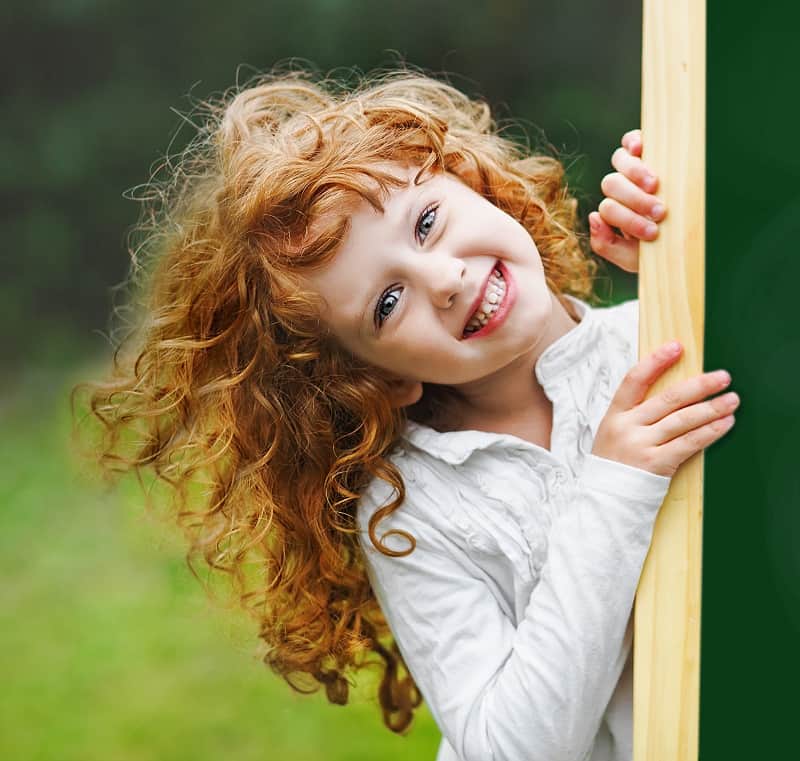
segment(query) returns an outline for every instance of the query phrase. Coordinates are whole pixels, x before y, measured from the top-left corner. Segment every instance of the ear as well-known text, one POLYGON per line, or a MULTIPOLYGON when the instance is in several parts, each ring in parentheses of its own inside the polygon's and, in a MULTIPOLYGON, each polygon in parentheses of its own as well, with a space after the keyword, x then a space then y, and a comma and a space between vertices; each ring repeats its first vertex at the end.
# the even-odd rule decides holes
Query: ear
POLYGON ((421 382, 408 379, 393 378, 389 380, 389 384, 392 407, 399 408, 409 406, 416 403, 421 398, 423 391, 423 386, 421 382))

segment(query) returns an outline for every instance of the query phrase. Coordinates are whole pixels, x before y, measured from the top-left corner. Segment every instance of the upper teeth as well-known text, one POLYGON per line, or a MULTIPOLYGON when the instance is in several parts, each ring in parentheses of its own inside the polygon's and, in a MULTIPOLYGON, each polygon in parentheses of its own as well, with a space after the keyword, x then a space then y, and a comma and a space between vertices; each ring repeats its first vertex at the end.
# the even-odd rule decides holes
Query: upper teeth
POLYGON ((486 324, 502 302, 506 287, 501 271, 495 268, 489 278, 481 303, 471 317, 463 333, 467 334, 475 332, 486 324))

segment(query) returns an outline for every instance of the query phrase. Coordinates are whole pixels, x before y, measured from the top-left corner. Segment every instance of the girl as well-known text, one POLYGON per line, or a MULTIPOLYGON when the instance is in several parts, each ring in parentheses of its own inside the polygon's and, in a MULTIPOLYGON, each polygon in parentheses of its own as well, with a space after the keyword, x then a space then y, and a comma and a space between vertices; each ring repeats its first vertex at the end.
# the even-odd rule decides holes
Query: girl
MULTIPOLYGON (((401 71, 348 91, 298 75, 266 77, 206 110, 207 120, 166 183, 153 183, 146 204, 145 239, 134 260, 149 252, 140 328, 115 356, 115 380, 94 386, 90 407, 106 428, 103 462, 118 469, 152 470, 175 488, 178 517, 191 541, 190 554, 231 575, 244 606, 258 619, 268 663, 299 690, 323 686, 331 702, 347 702, 349 673, 378 660, 382 673, 378 694, 387 727, 403 732, 424 695, 444 736, 438 759, 629 759, 631 755, 631 606, 656 514, 677 466, 730 430, 736 395, 710 397, 730 383, 725 372, 703 374, 644 401, 648 388, 681 354, 672 344, 636 363, 637 303, 602 309, 590 306, 595 266, 584 250, 560 163, 527 153, 498 134, 487 107, 443 83, 401 71)), ((640 158, 640 135, 633 131, 612 159, 619 171, 604 180, 606 199, 591 219, 594 248, 627 268, 635 268, 637 237, 653 237, 652 221, 664 216, 640 158)))

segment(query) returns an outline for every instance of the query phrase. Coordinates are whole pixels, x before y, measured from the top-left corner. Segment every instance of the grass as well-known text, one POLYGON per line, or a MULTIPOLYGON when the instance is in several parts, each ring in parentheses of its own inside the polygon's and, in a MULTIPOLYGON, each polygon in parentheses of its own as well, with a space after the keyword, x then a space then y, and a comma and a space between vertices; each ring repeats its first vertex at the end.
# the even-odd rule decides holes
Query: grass
POLYGON ((241 616, 211 604, 185 565, 179 533, 145 514, 141 496, 131 483, 111 492, 83 474, 71 449, 68 390, 77 377, 92 377, 96 370, 44 369, 18 380, 0 407, 0 619, 0 667, 4 680, 0 708, 0 759, 11 761, 132 761, 186 759, 333 761, 433 759, 440 735, 426 710, 421 711, 410 734, 399 738, 383 727, 369 684, 361 685, 352 704, 343 708, 329 705, 322 695, 298 696, 257 660, 255 631, 241 616))

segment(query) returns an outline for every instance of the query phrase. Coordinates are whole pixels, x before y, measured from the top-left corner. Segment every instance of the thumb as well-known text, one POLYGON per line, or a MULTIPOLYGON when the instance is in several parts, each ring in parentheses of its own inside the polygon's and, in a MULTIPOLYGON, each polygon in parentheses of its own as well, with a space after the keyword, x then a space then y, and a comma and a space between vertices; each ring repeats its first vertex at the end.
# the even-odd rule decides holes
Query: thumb
POLYGON ((620 236, 603 220, 597 211, 589 215, 590 233, 590 247, 598 255, 627 272, 637 272, 639 267, 639 241, 624 234, 620 236))

